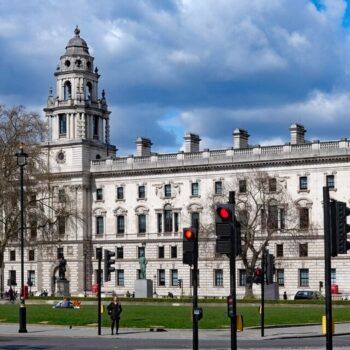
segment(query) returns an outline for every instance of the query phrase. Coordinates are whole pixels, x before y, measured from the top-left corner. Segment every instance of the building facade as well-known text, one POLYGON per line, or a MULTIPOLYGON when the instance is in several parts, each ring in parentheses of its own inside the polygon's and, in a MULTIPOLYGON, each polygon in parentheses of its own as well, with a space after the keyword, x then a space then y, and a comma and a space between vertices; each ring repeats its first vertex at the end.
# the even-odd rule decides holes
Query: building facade
MULTIPOLYGON (((206 235, 200 233, 199 274, 199 296, 227 296, 229 292, 229 262, 227 257, 215 255, 215 234, 213 230, 213 205, 218 202, 227 202, 229 190, 234 190, 237 196, 244 195, 246 182, 258 172, 264 172, 278 185, 286 189, 293 203, 298 209, 297 225, 302 233, 297 240, 285 234, 284 211, 278 211, 278 231, 267 247, 276 257, 276 281, 279 285, 281 294, 286 290, 289 296, 301 289, 318 290, 324 279, 324 253, 322 187, 328 185, 331 190, 331 197, 349 203, 350 197, 350 143, 347 139, 323 142, 317 140, 309 142, 304 139, 306 131, 301 124, 290 125, 290 140, 288 144, 272 146, 250 146, 247 130, 234 129, 232 143, 226 149, 212 150, 200 148, 200 136, 188 132, 184 138, 184 151, 170 154, 159 154, 152 152, 152 140, 140 137, 136 141, 135 154, 127 157, 119 157, 109 139, 109 112, 104 91, 99 96, 98 81, 100 76, 86 42, 80 36, 80 30, 76 28, 74 37, 69 41, 55 73, 56 83, 56 95, 50 90, 45 111, 51 136, 42 146, 50 171, 55 176, 54 190, 67 194, 72 198, 82 219, 71 217, 65 224, 61 239, 25 250, 25 275, 33 282, 32 291, 53 290, 53 280, 58 254, 63 252, 67 262, 67 275, 73 295, 90 291, 97 278, 96 248, 108 249, 116 253, 115 271, 110 281, 103 284, 103 291, 115 291, 119 296, 134 291, 135 280, 139 277, 139 258, 143 253, 148 261, 146 273, 148 279, 153 280, 155 294, 162 296, 171 293, 176 296, 191 295, 191 268, 182 263, 182 229, 198 221, 206 235)), ((350 263, 347 254, 332 259, 332 282, 338 284, 340 293, 350 294, 350 263)), ((19 285, 20 271, 19 248, 10 246, 5 253, 5 274, 19 285)), ((237 295, 244 296, 246 272, 239 256, 237 262, 237 295)), ((255 292, 258 296, 261 290, 255 285, 255 292)))

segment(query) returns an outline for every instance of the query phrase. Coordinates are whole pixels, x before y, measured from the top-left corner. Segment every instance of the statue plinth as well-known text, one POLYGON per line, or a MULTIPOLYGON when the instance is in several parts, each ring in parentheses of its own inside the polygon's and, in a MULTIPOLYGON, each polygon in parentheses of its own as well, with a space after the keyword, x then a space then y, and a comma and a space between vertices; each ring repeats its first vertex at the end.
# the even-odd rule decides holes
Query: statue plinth
POLYGON ((149 279, 139 279, 135 280, 135 297, 138 298, 151 298, 153 295, 153 281, 149 279))
POLYGON ((65 279, 57 279, 56 282, 56 291, 55 296, 69 297, 70 296, 69 285, 69 281, 65 279))

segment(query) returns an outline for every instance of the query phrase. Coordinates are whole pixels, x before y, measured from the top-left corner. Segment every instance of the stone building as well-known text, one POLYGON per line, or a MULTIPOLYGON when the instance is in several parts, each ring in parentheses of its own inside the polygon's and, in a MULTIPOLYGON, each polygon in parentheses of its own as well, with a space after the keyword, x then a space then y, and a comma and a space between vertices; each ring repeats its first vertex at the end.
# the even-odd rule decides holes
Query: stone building
MULTIPOLYGON (((134 155, 119 157, 109 139, 109 112, 104 91, 99 95, 98 87, 99 73, 78 28, 74 37, 69 41, 55 73, 56 83, 56 96, 50 91, 45 111, 49 126, 50 139, 42 145, 43 152, 47 157, 51 173, 55 176, 55 190, 69 194, 84 217, 82 221, 69 218, 60 242, 51 242, 35 249, 35 253, 25 250, 25 273, 33 282, 32 290, 52 289, 52 275, 57 262, 57 254, 63 252, 67 262, 67 275, 72 293, 78 294, 90 290, 97 278, 96 248, 108 249, 116 253, 115 271, 110 282, 104 282, 103 291, 115 291, 121 295, 134 290, 134 285, 139 273, 139 257, 143 252, 148 260, 147 278, 153 280, 155 293, 165 296, 170 292, 177 296, 191 294, 190 267, 182 264, 182 228, 190 226, 197 219, 203 227, 210 227, 213 221, 212 203, 227 201, 227 185, 239 195, 243 188, 232 185, 235 181, 242 184, 256 171, 263 171, 285 187, 302 216, 307 218, 307 226, 312 223, 312 233, 302 227, 304 233, 297 242, 283 234, 282 217, 279 213, 279 232, 269 244, 269 251, 276 256, 276 280, 280 286, 280 293, 286 292, 291 296, 299 289, 317 290, 324 279, 324 261, 322 187, 328 184, 332 197, 348 203, 350 198, 350 142, 346 139, 335 141, 306 141, 304 126, 297 124, 290 125, 290 142, 283 145, 269 146, 249 145, 249 133, 245 130, 236 128, 233 132, 232 144, 225 149, 216 150, 200 149, 200 136, 188 132, 184 137, 184 151, 168 154, 153 153, 151 140, 138 136, 134 155)), ((229 292, 229 263, 227 258, 215 255, 215 235, 200 243, 199 272, 199 296, 227 296, 229 292)), ((340 293, 350 294, 349 260, 346 254, 333 259, 332 282, 338 284, 340 293)), ((19 286, 20 267, 19 254, 14 247, 9 247, 5 256, 5 276, 15 274, 19 286)), ((237 257, 237 294, 244 295, 245 271, 242 262, 237 257)))

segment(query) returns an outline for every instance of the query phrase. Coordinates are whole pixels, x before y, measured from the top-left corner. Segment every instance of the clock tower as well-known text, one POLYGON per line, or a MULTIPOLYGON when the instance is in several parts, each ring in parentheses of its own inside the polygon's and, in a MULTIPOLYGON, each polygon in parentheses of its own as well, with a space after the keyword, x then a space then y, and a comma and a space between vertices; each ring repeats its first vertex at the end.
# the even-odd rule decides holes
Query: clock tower
POLYGON ((99 97, 98 82, 100 76, 97 69, 94 65, 94 58, 90 55, 86 41, 80 37, 80 31, 77 26, 74 32, 74 37, 69 40, 64 54, 60 57, 60 61, 54 74, 56 78, 56 96, 53 95, 52 89, 50 89, 46 107, 44 111, 48 120, 49 136, 47 144, 50 162, 50 170, 59 172, 88 170, 91 160, 105 158, 109 156, 115 156, 116 148, 109 143, 109 114, 108 108, 104 89, 99 97))

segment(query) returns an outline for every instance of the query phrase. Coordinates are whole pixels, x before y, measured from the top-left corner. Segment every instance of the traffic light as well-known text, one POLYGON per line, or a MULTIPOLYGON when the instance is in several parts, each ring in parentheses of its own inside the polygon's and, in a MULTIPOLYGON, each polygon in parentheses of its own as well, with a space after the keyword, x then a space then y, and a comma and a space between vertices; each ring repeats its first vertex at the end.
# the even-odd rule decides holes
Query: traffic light
POLYGON ((197 245, 197 232, 195 228, 194 227, 190 227, 188 228, 184 228, 183 231, 183 262, 184 264, 193 265, 195 260, 197 257, 196 247, 197 245))
POLYGON ((228 317, 232 318, 233 316, 234 318, 234 303, 235 301, 233 295, 229 295, 227 298, 227 309, 228 317))
POLYGON ((273 254, 268 253, 266 254, 265 255, 265 259, 266 279, 266 284, 272 284, 273 282, 273 277, 275 273, 275 258, 273 254))
POLYGON ((263 273, 262 269, 258 268, 256 268, 254 272, 253 282, 257 284, 261 284, 263 281, 263 273))
POLYGON ((104 250, 104 281, 106 282, 111 280, 111 273, 115 271, 115 267, 111 266, 115 264, 115 259, 111 259, 115 256, 115 252, 113 252, 108 250, 104 250))
POLYGON ((347 216, 350 215, 350 208, 346 208, 346 203, 337 201, 336 200, 335 205, 336 225, 335 229, 337 246, 337 252, 340 254, 345 254, 348 252, 346 251, 350 249, 350 242, 347 241, 347 233, 350 232, 350 225, 347 224, 347 216))
POLYGON ((346 254, 350 247, 350 242, 347 241, 347 233, 350 232, 350 225, 347 224, 347 216, 350 215, 350 208, 346 207, 346 203, 334 200, 330 203, 331 217, 332 245, 331 243, 331 255, 334 257, 340 254, 346 254))
POLYGON ((222 254, 231 254, 231 239, 234 234, 234 204, 220 204, 216 209, 215 216, 216 236, 217 234, 216 245, 216 252, 222 254))

